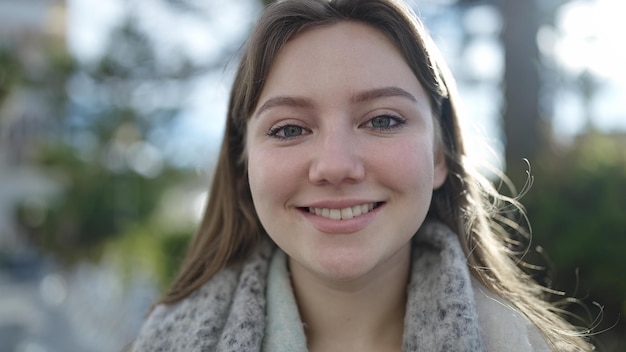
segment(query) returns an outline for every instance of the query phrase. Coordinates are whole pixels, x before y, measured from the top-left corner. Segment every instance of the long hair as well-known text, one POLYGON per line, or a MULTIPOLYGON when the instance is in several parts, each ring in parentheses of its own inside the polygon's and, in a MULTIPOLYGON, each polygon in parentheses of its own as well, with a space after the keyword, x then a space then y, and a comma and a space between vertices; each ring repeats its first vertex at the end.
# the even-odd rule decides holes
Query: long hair
POLYGON ((314 27, 328 25, 342 21, 355 21, 367 24, 383 32, 401 51, 407 63, 429 96, 440 141, 444 151, 449 172, 443 186, 434 191, 428 217, 440 220, 456 232, 467 256, 471 274, 491 290, 511 303, 521 312, 544 334, 552 348, 560 350, 591 350, 580 333, 559 316, 558 310, 541 298, 545 291, 518 267, 519 259, 510 247, 510 230, 521 231, 520 227, 502 213, 502 206, 514 207, 523 214, 521 207, 515 200, 499 194, 488 180, 475 171, 463 145, 454 81, 427 32, 410 8, 398 0, 284 0, 270 5, 260 18, 245 47, 231 91, 225 133, 204 216, 198 231, 192 241, 180 271, 171 288, 159 303, 174 303, 186 297, 205 283, 221 269, 245 260, 266 235, 255 212, 248 182, 245 149, 246 124, 256 106, 273 61, 281 49, 295 34, 314 27))

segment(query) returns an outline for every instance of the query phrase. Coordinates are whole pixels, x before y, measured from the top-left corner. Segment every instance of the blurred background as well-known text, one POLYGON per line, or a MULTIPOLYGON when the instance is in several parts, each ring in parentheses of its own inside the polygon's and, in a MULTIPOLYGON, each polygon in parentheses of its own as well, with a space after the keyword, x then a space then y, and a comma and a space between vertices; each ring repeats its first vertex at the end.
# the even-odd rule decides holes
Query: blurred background
MULTIPOLYGON (((0 351, 28 352, 117 351, 134 337, 148 308, 168 285, 200 218, 223 130, 228 93, 239 50, 266 1, 256 0, 0 0, 0 351)), ((545 284, 577 300, 568 306, 575 324, 592 327, 599 351, 626 351, 626 207, 626 53, 623 48, 625 2, 618 0, 426 0, 411 2, 441 48, 458 81, 466 116, 464 127, 476 138, 468 146, 484 160, 504 170, 519 189, 526 183, 529 159, 535 183, 523 199, 534 231, 529 260, 547 268, 532 275, 545 284)))

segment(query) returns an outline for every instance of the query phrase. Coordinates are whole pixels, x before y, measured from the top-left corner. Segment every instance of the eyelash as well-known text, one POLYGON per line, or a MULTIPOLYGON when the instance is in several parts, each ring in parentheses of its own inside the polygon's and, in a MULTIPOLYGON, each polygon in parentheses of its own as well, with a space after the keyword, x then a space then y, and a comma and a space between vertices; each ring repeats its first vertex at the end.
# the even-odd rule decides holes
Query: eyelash
MULTIPOLYGON (((310 132, 304 127, 296 124, 290 123, 286 123, 284 124, 280 124, 272 127, 267 133, 268 136, 274 138, 281 140, 287 140, 297 138, 310 132), (289 127, 294 127, 298 128, 302 130, 303 134, 297 136, 291 137, 283 136, 279 135, 279 133, 289 127)), ((395 124, 385 127, 376 127, 372 126, 368 127, 368 128, 384 132, 393 130, 401 127, 406 123, 406 119, 402 118, 402 117, 390 114, 382 114, 374 117, 368 120, 363 126, 364 126, 370 123, 375 119, 380 118, 388 118, 392 120, 395 124)))
POLYGON ((300 137, 302 135, 298 136, 292 137, 283 136, 279 135, 279 133, 289 127, 296 127, 302 129, 303 132, 308 132, 306 128, 292 123, 286 123, 284 124, 280 124, 273 127, 267 132, 267 135, 273 138, 275 138, 281 140, 287 140, 300 137))
POLYGON ((368 127, 375 130, 382 131, 390 131, 401 127, 406 123, 406 119, 402 117, 396 115, 385 113, 384 114, 378 115, 372 118, 365 123, 365 125, 372 123, 373 120, 379 118, 388 118, 392 120, 395 124, 385 127, 373 127, 375 126, 368 127))

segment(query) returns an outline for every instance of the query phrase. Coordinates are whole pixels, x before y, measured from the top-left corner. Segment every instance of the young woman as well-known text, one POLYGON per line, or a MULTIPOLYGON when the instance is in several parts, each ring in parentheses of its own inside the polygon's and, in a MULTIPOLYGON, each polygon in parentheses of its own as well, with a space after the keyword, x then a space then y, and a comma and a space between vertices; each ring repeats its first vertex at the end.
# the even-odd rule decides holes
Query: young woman
POLYGON ((540 296, 544 291, 517 267, 518 260, 508 246, 502 218, 493 203, 507 200, 471 169, 460 132, 453 81, 424 28, 407 6, 395 0, 284 0, 267 8, 248 41, 231 93, 227 126, 204 219, 171 290, 152 311, 132 349, 138 351, 568 351, 592 349, 540 296))

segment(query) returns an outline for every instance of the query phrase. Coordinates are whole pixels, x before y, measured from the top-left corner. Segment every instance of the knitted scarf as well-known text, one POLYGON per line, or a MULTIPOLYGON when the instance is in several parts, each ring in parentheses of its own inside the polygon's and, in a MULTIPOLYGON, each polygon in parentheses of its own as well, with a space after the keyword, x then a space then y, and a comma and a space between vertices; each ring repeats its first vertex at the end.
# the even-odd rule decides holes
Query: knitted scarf
MULTIPOLYGON (((518 313, 492 294, 483 292, 470 277, 465 257, 456 234, 443 224, 435 222, 426 222, 414 237, 412 248, 412 266, 409 283, 403 338, 403 351, 503 351, 548 351, 547 346, 537 331, 518 313)), ((266 330, 266 294, 269 265, 275 246, 267 242, 260 246, 243 266, 222 270, 203 286, 183 300, 174 304, 157 306, 149 316, 131 349, 136 352, 151 351, 186 352, 193 351, 242 352, 259 352, 263 350, 263 342, 266 330)))

